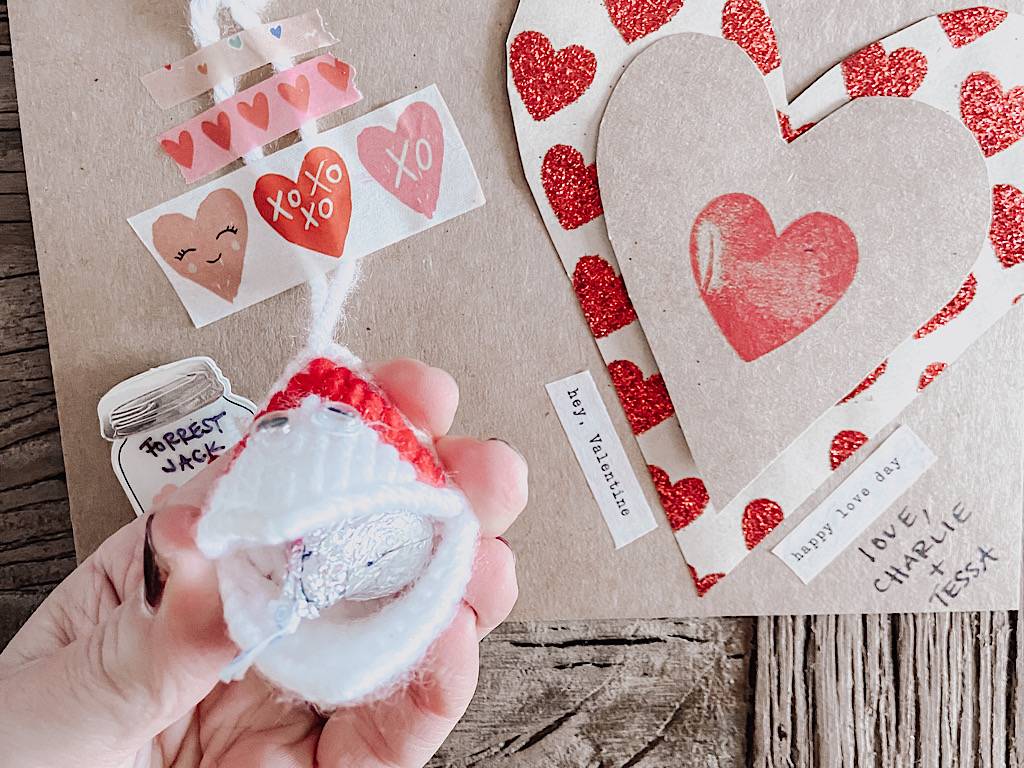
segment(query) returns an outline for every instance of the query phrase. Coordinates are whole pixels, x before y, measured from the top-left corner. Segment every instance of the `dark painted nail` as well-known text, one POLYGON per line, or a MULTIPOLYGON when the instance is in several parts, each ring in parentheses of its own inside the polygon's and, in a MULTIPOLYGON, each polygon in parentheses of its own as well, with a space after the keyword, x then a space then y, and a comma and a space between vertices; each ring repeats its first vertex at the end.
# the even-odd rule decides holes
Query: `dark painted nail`
POLYGON ((501 443, 505 445, 513 451, 525 462, 525 457, 521 451, 513 445, 506 440, 496 437, 488 438, 488 442, 497 442, 501 443))
POLYGON ((152 536, 152 526, 154 517, 151 513, 147 520, 145 532, 143 558, 144 596, 146 604, 155 613, 158 609, 162 599, 168 576, 167 572, 153 545, 152 536))

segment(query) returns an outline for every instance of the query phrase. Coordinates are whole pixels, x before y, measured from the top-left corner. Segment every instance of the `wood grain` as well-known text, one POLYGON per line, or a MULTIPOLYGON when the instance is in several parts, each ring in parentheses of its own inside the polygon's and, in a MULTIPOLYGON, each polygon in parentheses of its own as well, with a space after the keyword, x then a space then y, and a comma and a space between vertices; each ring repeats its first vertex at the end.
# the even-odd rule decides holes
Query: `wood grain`
MULTIPOLYGON (((1015 613, 636 621, 505 625, 483 643, 480 687, 471 709, 431 765, 440 766, 690 766, 710 768, 733 766, 984 766, 1022 765, 1024 728, 1020 683, 1024 657, 1015 613)), ((0 644, 5 644, 50 590, 75 566, 57 420, 18 128, 6 8, 0 4, 0 644)))

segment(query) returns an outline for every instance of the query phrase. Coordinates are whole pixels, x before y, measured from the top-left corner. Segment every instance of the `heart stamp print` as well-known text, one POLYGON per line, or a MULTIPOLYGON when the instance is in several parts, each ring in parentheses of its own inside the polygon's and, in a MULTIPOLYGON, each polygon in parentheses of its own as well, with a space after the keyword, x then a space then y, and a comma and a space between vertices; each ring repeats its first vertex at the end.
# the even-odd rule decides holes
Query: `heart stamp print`
POLYGON ((990 157, 1008 148, 1024 137, 1024 86, 1016 86, 1005 92, 998 78, 988 72, 981 71, 970 74, 961 85, 961 113, 964 123, 975 135, 986 157, 990 157))
POLYGON ((440 192, 445 147, 443 126, 434 108, 425 102, 416 102, 407 107, 400 116, 393 131, 379 125, 363 129, 357 139, 358 156, 364 167, 381 186, 405 205, 430 219, 436 211, 440 192))
POLYGON ((921 51, 905 47, 887 53, 880 43, 874 43, 860 50, 843 61, 841 67, 847 91, 851 98, 874 96, 909 97, 919 88, 927 73, 927 59, 921 51))
POLYGON ((228 302, 232 302, 238 294, 243 270, 248 234, 247 216, 244 205, 240 197, 229 188, 212 191, 201 203, 194 219, 181 214, 166 214, 154 221, 152 234, 154 245, 160 256, 178 275, 208 290, 228 302))
POLYGON ((589 255, 581 258, 574 269, 572 283, 584 314, 592 332, 596 338, 603 338, 618 330, 631 324, 636 320, 636 314, 628 296, 622 279, 610 264, 599 256, 589 255))
POLYGON ((604 0, 604 4, 610 19, 627 43, 632 43, 654 32, 670 21, 683 7, 684 0, 604 0))
POLYGON ((593 82, 597 66, 596 57, 592 52, 578 45, 571 45, 556 51, 546 35, 533 31, 524 31, 517 35, 510 48, 510 67, 514 83, 528 112, 534 120, 543 121, 578 100, 593 82))
POLYGON ((262 218, 284 239, 299 246, 339 259, 344 251, 352 213, 351 181, 343 158, 333 148, 317 147, 310 150, 305 156, 295 180, 279 174, 265 174, 258 179, 253 190, 254 203, 262 218))

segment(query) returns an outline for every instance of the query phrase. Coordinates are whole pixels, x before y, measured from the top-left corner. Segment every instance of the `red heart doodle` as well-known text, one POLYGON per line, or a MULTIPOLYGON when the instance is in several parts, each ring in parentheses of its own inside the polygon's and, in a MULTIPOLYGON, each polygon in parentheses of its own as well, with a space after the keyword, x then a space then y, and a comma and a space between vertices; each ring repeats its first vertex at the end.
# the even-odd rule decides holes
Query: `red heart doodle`
POLYGON ((868 436, 862 432, 855 430, 842 430, 832 439, 829 451, 830 465, 833 472, 869 440, 868 436))
POLYGON ((216 122, 206 121, 204 120, 201 125, 203 133, 213 142, 218 146, 225 150, 229 149, 231 142, 231 128, 229 116, 224 112, 218 112, 216 122))
POLYGON ((1009 184, 1000 184, 993 187, 993 214, 989 237, 997 257, 1004 268, 1010 268, 1024 262, 1024 192, 1009 184))
POLYGON ((602 215, 603 211, 597 177, 596 164, 586 165, 581 153, 571 146, 559 144, 548 150, 542 163, 541 176, 542 185, 551 206, 562 227, 567 230, 573 230, 602 215))
POLYGON ((976 137, 986 157, 990 157, 1010 147, 1024 136, 1024 86, 1017 86, 1005 92, 999 80, 991 73, 980 71, 968 75, 961 87, 961 114, 963 121, 976 137))
POLYGON ((161 145, 165 151, 176 163, 185 168, 191 168, 194 157, 194 144, 192 136, 187 130, 182 130, 176 143, 173 139, 165 139, 161 140, 161 145))
POLYGON ((672 19, 683 6, 685 0, 605 0, 605 4, 610 20, 620 33, 627 44, 651 34, 672 19))
POLYGON ((349 85, 351 73, 351 69, 349 65, 341 60, 335 59, 333 63, 324 62, 320 62, 317 67, 318 72, 322 78, 340 91, 345 91, 349 85))
POLYGON ((796 220, 778 236, 769 213, 755 196, 732 192, 712 200, 695 219, 691 232, 690 249, 692 272, 703 299, 720 330, 743 361, 750 362, 770 352, 801 334, 831 310, 852 283, 858 264, 857 240, 847 224, 833 215, 816 211, 796 220))
POLYGON ((351 219, 352 205, 350 177, 342 157, 331 148, 317 147, 310 150, 304 158, 295 181, 278 174, 265 174, 258 179, 253 190, 253 198, 257 209, 265 221, 280 235, 289 242, 332 257, 340 257, 343 253, 351 219))
POLYGON ((283 99, 300 113, 304 113, 308 110, 310 94, 310 84, 308 78, 304 75, 299 75, 294 85, 286 83, 279 83, 277 87, 278 92, 282 99, 283 99))
POLYGON ((881 43, 873 43, 848 57, 841 64, 846 89, 851 99, 872 96, 910 97, 919 88, 928 71, 927 59, 921 51, 905 47, 887 53, 881 43))
POLYGON ((747 550, 752 550, 782 522, 784 517, 782 508, 774 501, 762 498, 752 501, 747 505, 743 514, 741 526, 747 550))
POLYGON ((961 48, 978 39, 993 30, 1005 21, 1008 15, 1006 11, 988 7, 976 7, 967 9, 939 14, 938 18, 941 26, 954 48, 961 48))
POLYGON ((198 64, 197 63, 196 70, 203 75, 208 75, 208 66, 206 62, 198 64))
POLYGON ((576 101, 592 84, 596 71, 596 58, 594 53, 579 45, 571 45, 556 51, 550 41, 544 34, 534 31, 524 31, 516 36, 510 48, 510 67, 515 85, 529 114, 535 121, 543 121, 576 101))
POLYGON ((922 373, 919 379, 918 386, 918 392, 922 391, 933 383, 938 376, 947 368, 947 364, 943 362, 936 362, 928 365, 922 373))
POLYGON ((686 477, 672 484, 667 473, 662 468, 649 464, 648 469, 669 523, 673 531, 678 531, 688 526, 704 512, 709 502, 709 496, 703 481, 695 477, 686 477))
POLYGON ((810 122, 802 125, 794 129, 791 124, 790 117, 781 111, 777 111, 777 115, 783 139, 790 144, 817 124, 814 122, 810 122))
POLYGON ((572 277, 572 284, 593 335, 597 338, 603 338, 635 321, 636 314, 628 296, 622 277, 616 274, 612 266, 600 256, 589 255, 581 258, 576 264, 572 277))
POLYGON ((262 130, 266 130, 269 124, 269 102, 267 96, 261 92, 255 95, 251 104, 244 101, 239 101, 237 108, 238 113, 242 118, 251 124, 262 130))
POLYGON ((921 339, 951 321, 965 310, 974 299, 977 289, 977 281, 972 272, 968 277, 955 296, 933 317, 913 334, 915 339, 921 339))
POLYGON ((838 404, 844 404, 853 400, 876 383, 876 382, 885 372, 887 368, 887 360, 885 360, 871 373, 864 379, 848 394, 844 398, 840 400, 838 404))
POLYGON ((688 565, 689 571, 695 585, 698 597, 702 597, 726 575, 723 573, 714 573, 701 577, 692 565, 688 565))
POLYGON ((770 19, 759 0, 727 0, 722 10, 722 34, 725 39, 733 41, 741 47, 764 75, 780 67, 781 61, 776 36, 770 19))
POLYGON ((640 435, 674 415, 673 406, 661 374, 655 374, 646 380, 638 366, 631 362, 623 360, 609 362, 608 369, 612 380, 634 434, 640 435))

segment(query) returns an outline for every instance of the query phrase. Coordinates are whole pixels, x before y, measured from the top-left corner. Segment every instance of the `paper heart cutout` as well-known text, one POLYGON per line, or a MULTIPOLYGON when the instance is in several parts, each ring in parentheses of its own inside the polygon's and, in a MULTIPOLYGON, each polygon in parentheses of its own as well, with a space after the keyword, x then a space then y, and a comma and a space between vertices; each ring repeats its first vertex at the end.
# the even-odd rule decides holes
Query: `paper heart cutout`
POLYGON ((637 316, 628 296, 621 276, 617 275, 611 265, 599 256, 589 255, 581 258, 574 269, 572 283, 584 314, 595 338, 603 338, 635 321, 637 316))
POLYGON ((784 518, 783 511, 780 505, 769 499, 756 499, 747 505, 743 514, 741 526, 745 544, 748 550, 752 550, 780 524, 784 518))
POLYGON ((567 230, 574 230, 603 214, 603 209, 595 164, 587 165, 581 153, 571 146, 559 144, 548 150, 542 163, 541 176, 542 185, 552 209, 562 227, 567 230))
POLYGON ((1012 185, 1000 184, 993 187, 993 212, 989 238, 998 259, 1004 268, 1012 268, 1024 262, 1024 193, 1012 185))
POLYGON ((910 97, 919 88, 927 73, 927 59, 921 51, 905 47, 887 53, 881 43, 874 43, 853 54, 843 61, 841 67, 847 92, 851 98, 875 96, 910 97))
POLYGON ((1004 92, 1000 80, 988 72, 979 71, 969 74, 961 85, 961 113, 964 124, 974 133, 986 157, 990 157, 1008 148, 1024 137, 1024 86, 1016 86, 1004 92))
POLYGON ((869 441, 868 435, 856 430, 844 430, 835 435, 831 442, 829 452, 830 467, 834 471, 869 441))
POLYGON ((608 368, 610 376, 634 434, 640 435, 672 416, 674 409, 663 379, 660 374, 655 374, 646 379, 638 366, 632 362, 620 360, 609 363, 608 368))
POLYGON ((792 223, 778 236, 768 211, 759 200, 747 194, 731 193, 712 200, 694 220, 690 240, 691 266, 700 294, 726 339, 744 361, 756 360, 799 335, 832 309, 849 287, 857 271, 858 251, 856 238, 845 221, 824 212, 810 212, 792 223))
POLYGON ((781 66, 781 59, 773 26, 770 19, 759 0, 727 0, 722 10, 722 34, 725 39, 733 41, 743 49, 763 74, 767 74, 781 66))
POLYGON ((253 191, 254 204, 262 217, 283 239, 300 246, 336 258, 343 254, 352 212, 351 180, 343 158, 330 147, 316 147, 306 153, 295 180, 279 174, 266 174, 258 178, 253 191))
POLYGON ((983 244, 991 209, 987 169, 972 137, 954 117, 907 98, 853 100, 790 144, 781 140, 777 116, 762 79, 741 50, 731 43, 698 35, 674 35, 652 44, 625 70, 610 100, 599 131, 598 154, 605 219, 625 284, 714 507, 723 508, 829 407, 851 390, 878 361, 927 322, 958 290, 983 244), (893 218, 895 199, 915 214, 893 218))
POLYGON ((170 157, 181 166, 185 168, 191 168, 194 158, 194 142, 192 136, 187 130, 182 130, 179 135, 178 142, 171 139, 165 139, 161 140, 161 145, 170 157))
POLYGON ((578 100, 593 82, 597 65, 594 53, 579 45, 570 45, 556 51, 547 36, 537 31, 525 31, 517 34, 510 47, 509 64, 515 86, 528 112, 534 120, 543 121, 578 100))
POLYGON ((976 278, 972 272, 968 277, 955 296, 941 310, 913 334, 915 339, 923 338, 954 319, 966 309, 974 299, 977 289, 977 282, 976 278))
POLYGON ((947 366, 946 362, 935 362, 928 365, 922 373, 919 379, 918 386, 918 391, 922 391, 932 384, 938 376, 946 370, 947 366))
POLYGON ((689 571, 699 597, 703 597, 719 580, 726 575, 723 573, 714 573, 703 576, 699 576, 696 570, 692 565, 688 565, 689 571))
POLYGON ((213 191, 201 203, 194 219, 181 214, 166 214, 158 218, 152 228, 153 245, 162 259, 180 276, 199 285, 231 303, 237 295, 243 270, 248 234, 247 216, 243 202, 235 192, 226 188, 213 191))
POLYGON ((295 84, 283 83, 279 83, 277 87, 278 92, 282 99, 299 112, 304 113, 308 111, 310 95, 310 84, 308 78, 304 75, 299 75, 295 84))
POLYGON ((230 119, 225 112, 218 112, 216 122, 204 120, 201 125, 202 131, 211 141, 224 150, 228 150, 231 143, 231 128, 230 119))
POLYGON ((885 360, 865 378, 852 390, 836 404, 842 405, 855 399, 864 392, 874 385, 887 369, 888 361, 885 360))
POLYGON ((667 473, 662 468, 649 464, 648 469, 673 532, 681 530, 689 525, 701 515, 707 507, 709 499, 705 486, 699 478, 689 477, 672 483, 667 473))
POLYGON ((351 67, 345 62, 335 58, 334 63, 320 62, 317 67, 318 72, 322 78, 340 91, 345 91, 349 85, 351 74, 351 67))
POLYGON ((381 186, 405 205, 429 218, 433 218, 439 198, 444 157, 444 130, 440 119, 432 106, 424 102, 415 102, 407 107, 399 117, 394 131, 381 126, 373 126, 362 130, 357 138, 358 155, 364 167, 381 186))
POLYGON ((978 39, 993 30, 1005 21, 1008 15, 1006 11, 988 7, 977 7, 939 14, 938 18, 941 26, 954 48, 960 48, 978 39))
POLYGON ((683 6, 685 0, 604 0, 605 7, 612 23, 618 30, 627 44, 633 42, 654 32, 673 18, 683 6))
POLYGON ((269 124, 269 101, 265 93, 260 92, 255 95, 251 104, 241 100, 237 105, 237 111, 242 118, 251 124, 262 130, 266 130, 269 124))

